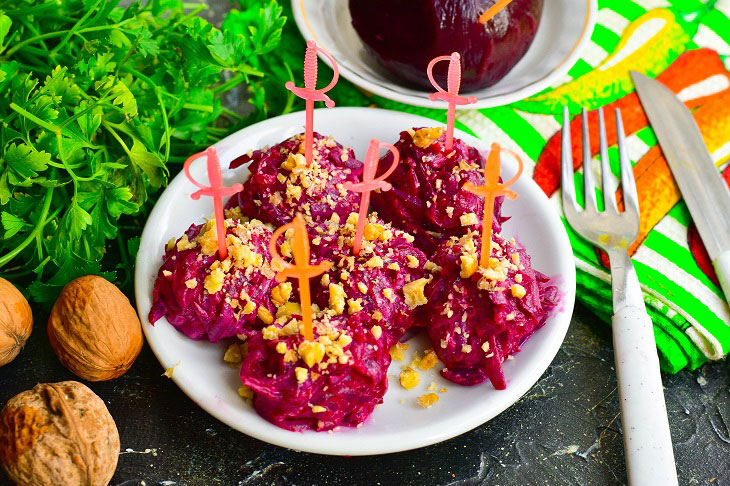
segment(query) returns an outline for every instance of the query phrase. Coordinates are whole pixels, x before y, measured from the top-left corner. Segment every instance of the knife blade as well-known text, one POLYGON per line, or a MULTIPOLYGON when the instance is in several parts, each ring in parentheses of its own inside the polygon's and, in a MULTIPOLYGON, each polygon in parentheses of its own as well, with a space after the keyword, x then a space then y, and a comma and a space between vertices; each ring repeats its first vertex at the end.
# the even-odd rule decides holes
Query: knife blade
POLYGON ((730 193, 707 149, 700 131, 689 109, 663 84, 632 70, 631 76, 641 103, 655 133, 666 159, 715 268, 726 298, 730 303, 730 193))

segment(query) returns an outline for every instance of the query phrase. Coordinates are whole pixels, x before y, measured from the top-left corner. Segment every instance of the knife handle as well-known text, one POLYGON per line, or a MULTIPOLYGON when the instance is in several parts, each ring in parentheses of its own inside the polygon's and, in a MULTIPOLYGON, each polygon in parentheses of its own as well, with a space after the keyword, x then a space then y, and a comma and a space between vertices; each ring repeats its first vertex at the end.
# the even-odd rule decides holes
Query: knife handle
POLYGON ((631 305, 621 308, 613 317, 613 335, 621 411, 628 481, 629 486, 657 485, 674 486, 678 484, 672 444, 652 323, 645 309, 631 305))
POLYGON ((714 260, 713 265, 719 280, 727 302, 730 306, 730 250, 727 250, 722 253, 714 260))

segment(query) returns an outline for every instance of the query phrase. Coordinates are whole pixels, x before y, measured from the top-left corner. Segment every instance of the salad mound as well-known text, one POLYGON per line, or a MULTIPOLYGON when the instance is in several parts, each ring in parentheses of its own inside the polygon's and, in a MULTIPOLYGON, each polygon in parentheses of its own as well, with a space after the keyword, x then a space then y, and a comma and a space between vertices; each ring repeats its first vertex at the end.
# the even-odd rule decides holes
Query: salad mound
POLYGON ((357 426, 363 423, 377 404, 381 403, 387 388, 387 371, 390 361, 388 349, 372 333, 348 316, 319 312, 314 317, 314 341, 306 341, 299 332, 298 321, 301 315, 294 313, 279 319, 248 340, 248 351, 242 362, 241 377, 243 384, 253 392, 253 406, 262 417, 280 427, 295 431, 311 430, 326 431, 341 425, 357 426))
POLYGON ((349 314, 351 320, 366 328, 382 340, 383 346, 389 347, 399 340, 407 330, 415 324, 414 310, 425 302, 423 292, 426 284, 431 278, 425 278, 428 263, 424 254, 413 245, 413 237, 380 220, 375 213, 371 213, 365 226, 361 250, 357 256, 353 255, 352 246, 358 222, 358 213, 351 213, 343 224, 333 218, 326 227, 316 229, 320 233, 312 240, 312 250, 320 260, 328 260, 334 263, 333 267, 314 283, 314 300, 322 308, 327 308, 335 315, 349 314))
MULTIPOLYGON (((372 193, 372 202, 381 217, 415 236, 415 244, 428 255, 432 255, 444 239, 461 235, 470 229, 482 227, 483 200, 462 188, 467 181, 479 186, 484 184, 483 168, 486 161, 478 150, 455 138, 452 151, 445 148, 444 128, 422 128, 403 131, 394 146, 400 151, 400 161, 395 171, 387 180, 394 186, 390 191, 372 193)), ((493 232, 499 232, 505 219, 501 217, 502 196, 495 199, 493 225, 493 232)), ((380 162, 379 167, 390 167, 393 155, 389 153, 380 162)))
POLYGON ((480 235, 476 232, 469 232, 460 238, 451 236, 434 255, 434 263, 441 267, 440 276, 426 290, 428 302, 425 309, 430 320, 428 333, 438 357, 445 365, 442 375, 454 383, 465 385, 475 385, 489 378, 496 390, 507 388, 501 363, 519 351, 522 344, 546 322, 549 312, 558 302, 558 288, 550 285, 548 277, 533 269, 527 252, 512 239, 506 240, 497 234, 493 235, 491 256, 488 269, 479 265, 480 235))
POLYGON ((359 205, 360 195, 344 189, 344 182, 359 182, 362 171, 362 163, 356 159, 352 149, 343 147, 332 138, 315 133, 312 164, 307 168, 304 152, 304 134, 296 135, 268 149, 250 152, 233 160, 229 167, 234 168, 250 162, 250 176, 244 184, 243 190, 229 200, 227 207, 240 206, 242 212, 250 217, 255 217, 277 226, 289 223, 299 211, 309 220, 320 224, 336 213, 343 219, 359 205))
POLYGON ((257 318, 265 318, 275 311, 270 295, 277 284, 274 280, 276 271, 272 268, 268 245, 272 232, 270 228, 256 219, 248 221, 228 218, 226 224, 227 259, 221 261, 218 254, 215 219, 200 225, 192 225, 179 239, 168 242, 162 264, 154 285, 152 307, 149 314, 149 321, 153 324, 163 316, 178 330, 192 339, 206 339, 212 342, 250 331, 257 318))

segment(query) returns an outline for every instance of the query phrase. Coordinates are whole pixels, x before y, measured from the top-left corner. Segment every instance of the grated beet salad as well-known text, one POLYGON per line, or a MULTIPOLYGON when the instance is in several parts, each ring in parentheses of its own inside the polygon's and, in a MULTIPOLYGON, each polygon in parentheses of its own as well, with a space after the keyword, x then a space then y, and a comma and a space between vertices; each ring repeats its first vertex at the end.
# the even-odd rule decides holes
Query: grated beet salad
MULTIPOLYGON (((248 339, 248 350, 241 367, 242 383, 253 391, 253 405, 261 416, 280 427, 290 430, 329 430, 339 425, 356 426, 364 422, 377 404, 381 403, 387 388, 387 371, 390 360, 389 352, 370 331, 346 315, 331 316, 321 311, 314 318, 314 342, 305 341, 297 329, 296 321, 283 325, 276 323, 266 327, 263 332, 248 339)), ((293 313, 292 320, 302 316, 293 313)))
POLYGON ((228 258, 221 262, 218 255, 215 220, 209 221, 203 225, 192 225, 180 239, 169 241, 153 290, 153 303, 149 316, 150 323, 154 323, 164 316, 177 329, 188 337, 198 340, 205 339, 213 342, 245 332, 247 327, 254 326, 258 316, 275 310, 269 294, 276 285, 268 247, 272 232, 270 228, 257 220, 244 222, 234 219, 226 219, 228 258))
MULTIPOLYGON (((400 138, 394 145, 399 150, 401 160, 395 171, 388 179, 394 188, 387 192, 373 192, 372 197, 373 206, 381 217, 415 236, 415 244, 430 256, 446 237, 463 234, 465 230, 480 227, 483 213, 483 199, 461 188, 468 181, 476 185, 484 185, 483 169, 485 161, 478 150, 455 138, 453 142, 453 150, 447 151, 445 147, 445 137, 443 128, 419 128, 401 132, 400 138)), ((497 197, 495 203, 493 229, 495 233, 501 231, 501 208, 503 197, 497 197)), ((393 154, 387 153, 379 164, 380 169, 390 167, 393 154)))
POLYGON ((343 220, 359 207, 360 195, 346 190, 342 187, 344 182, 357 182, 361 179, 362 163, 356 159, 352 150, 344 147, 331 138, 314 133, 313 161, 310 167, 306 167, 302 134, 292 137, 268 149, 254 151, 233 160, 229 167, 235 168, 247 163, 251 174, 240 193, 229 200, 227 207, 240 207, 243 214, 260 219, 277 227, 289 223, 298 212, 302 212, 317 224, 329 219, 332 213, 338 214, 343 220))
POLYGON ((332 261, 336 264, 316 282, 313 288, 314 301, 322 308, 326 307, 350 315, 353 320, 382 337, 381 345, 389 348, 402 337, 406 330, 415 325, 414 309, 425 302, 423 293, 428 279, 424 268, 428 266, 426 256, 412 244, 413 237, 380 220, 375 213, 371 213, 365 227, 364 236, 360 253, 356 257, 351 250, 358 219, 358 213, 351 213, 344 223, 332 223, 313 240, 312 249, 319 259, 332 261))
POLYGON ((502 367, 503 361, 520 350, 522 343, 541 327, 558 300, 557 287, 549 285, 547 277, 531 267, 529 254, 513 240, 504 240, 500 235, 494 234, 489 269, 479 266, 481 239, 477 232, 469 232, 460 238, 452 237, 441 246, 433 257, 434 263, 441 267, 440 277, 427 287, 426 294, 429 303, 424 307, 430 322, 427 330, 435 351, 446 368, 441 375, 458 385, 475 385, 489 378, 495 389, 504 389, 506 384, 502 367))
MULTIPOLYGON (((482 186, 484 159, 478 151, 455 138, 452 151, 445 151, 443 129, 425 128, 404 131, 396 144, 403 160, 390 178, 392 191, 371 193, 375 212, 369 214, 359 256, 352 249, 357 224, 360 194, 344 190, 344 182, 361 182, 362 166, 353 153, 330 138, 315 134, 314 161, 307 168, 300 134, 270 148, 251 152, 231 162, 232 169, 248 162, 251 174, 243 190, 226 205, 228 258, 218 259, 215 221, 191 226, 181 238, 169 242, 155 283, 150 323, 164 317, 187 337, 215 342, 235 335, 240 340, 228 347, 224 360, 241 364, 241 393, 265 419, 287 430, 331 430, 341 425, 358 427, 368 418, 387 390, 391 348, 402 351, 407 345, 399 343, 409 328, 425 327, 434 349, 416 366, 425 371, 441 360, 443 376, 456 384, 473 385, 489 380, 497 390, 506 388, 502 365, 544 322, 557 301, 557 288, 550 285, 546 276, 532 269, 526 249, 500 236, 502 197, 495 201, 492 253, 488 269, 478 266, 483 200, 461 188, 466 181, 482 186), (290 222, 297 212, 302 212, 309 232, 311 265, 327 260, 334 264, 328 271, 310 281, 315 340, 304 341, 298 283, 294 278, 277 284, 268 245, 274 228, 290 222)), ((401 385, 409 389, 418 383, 415 361, 402 369, 401 385)), ((276 244, 283 258, 292 258, 291 235, 286 233, 276 244)), ((423 406, 430 406, 439 397, 432 393, 418 397, 423 406)), ((390 167, 387 158, 379 166, 390 167)))

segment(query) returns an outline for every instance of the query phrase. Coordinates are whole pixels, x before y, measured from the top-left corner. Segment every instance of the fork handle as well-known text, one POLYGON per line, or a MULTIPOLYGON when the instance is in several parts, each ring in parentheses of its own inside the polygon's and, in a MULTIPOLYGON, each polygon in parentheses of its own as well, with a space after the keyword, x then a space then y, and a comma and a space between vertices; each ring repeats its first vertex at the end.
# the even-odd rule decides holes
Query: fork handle
POLYGON ((662 383, 652 323, 645 309, 630 305, 622 308, 613 316, 613 336, 618 382, 627 469, 628 483, 633 486, 654 485, 672 486, 678 483, 662 383))

